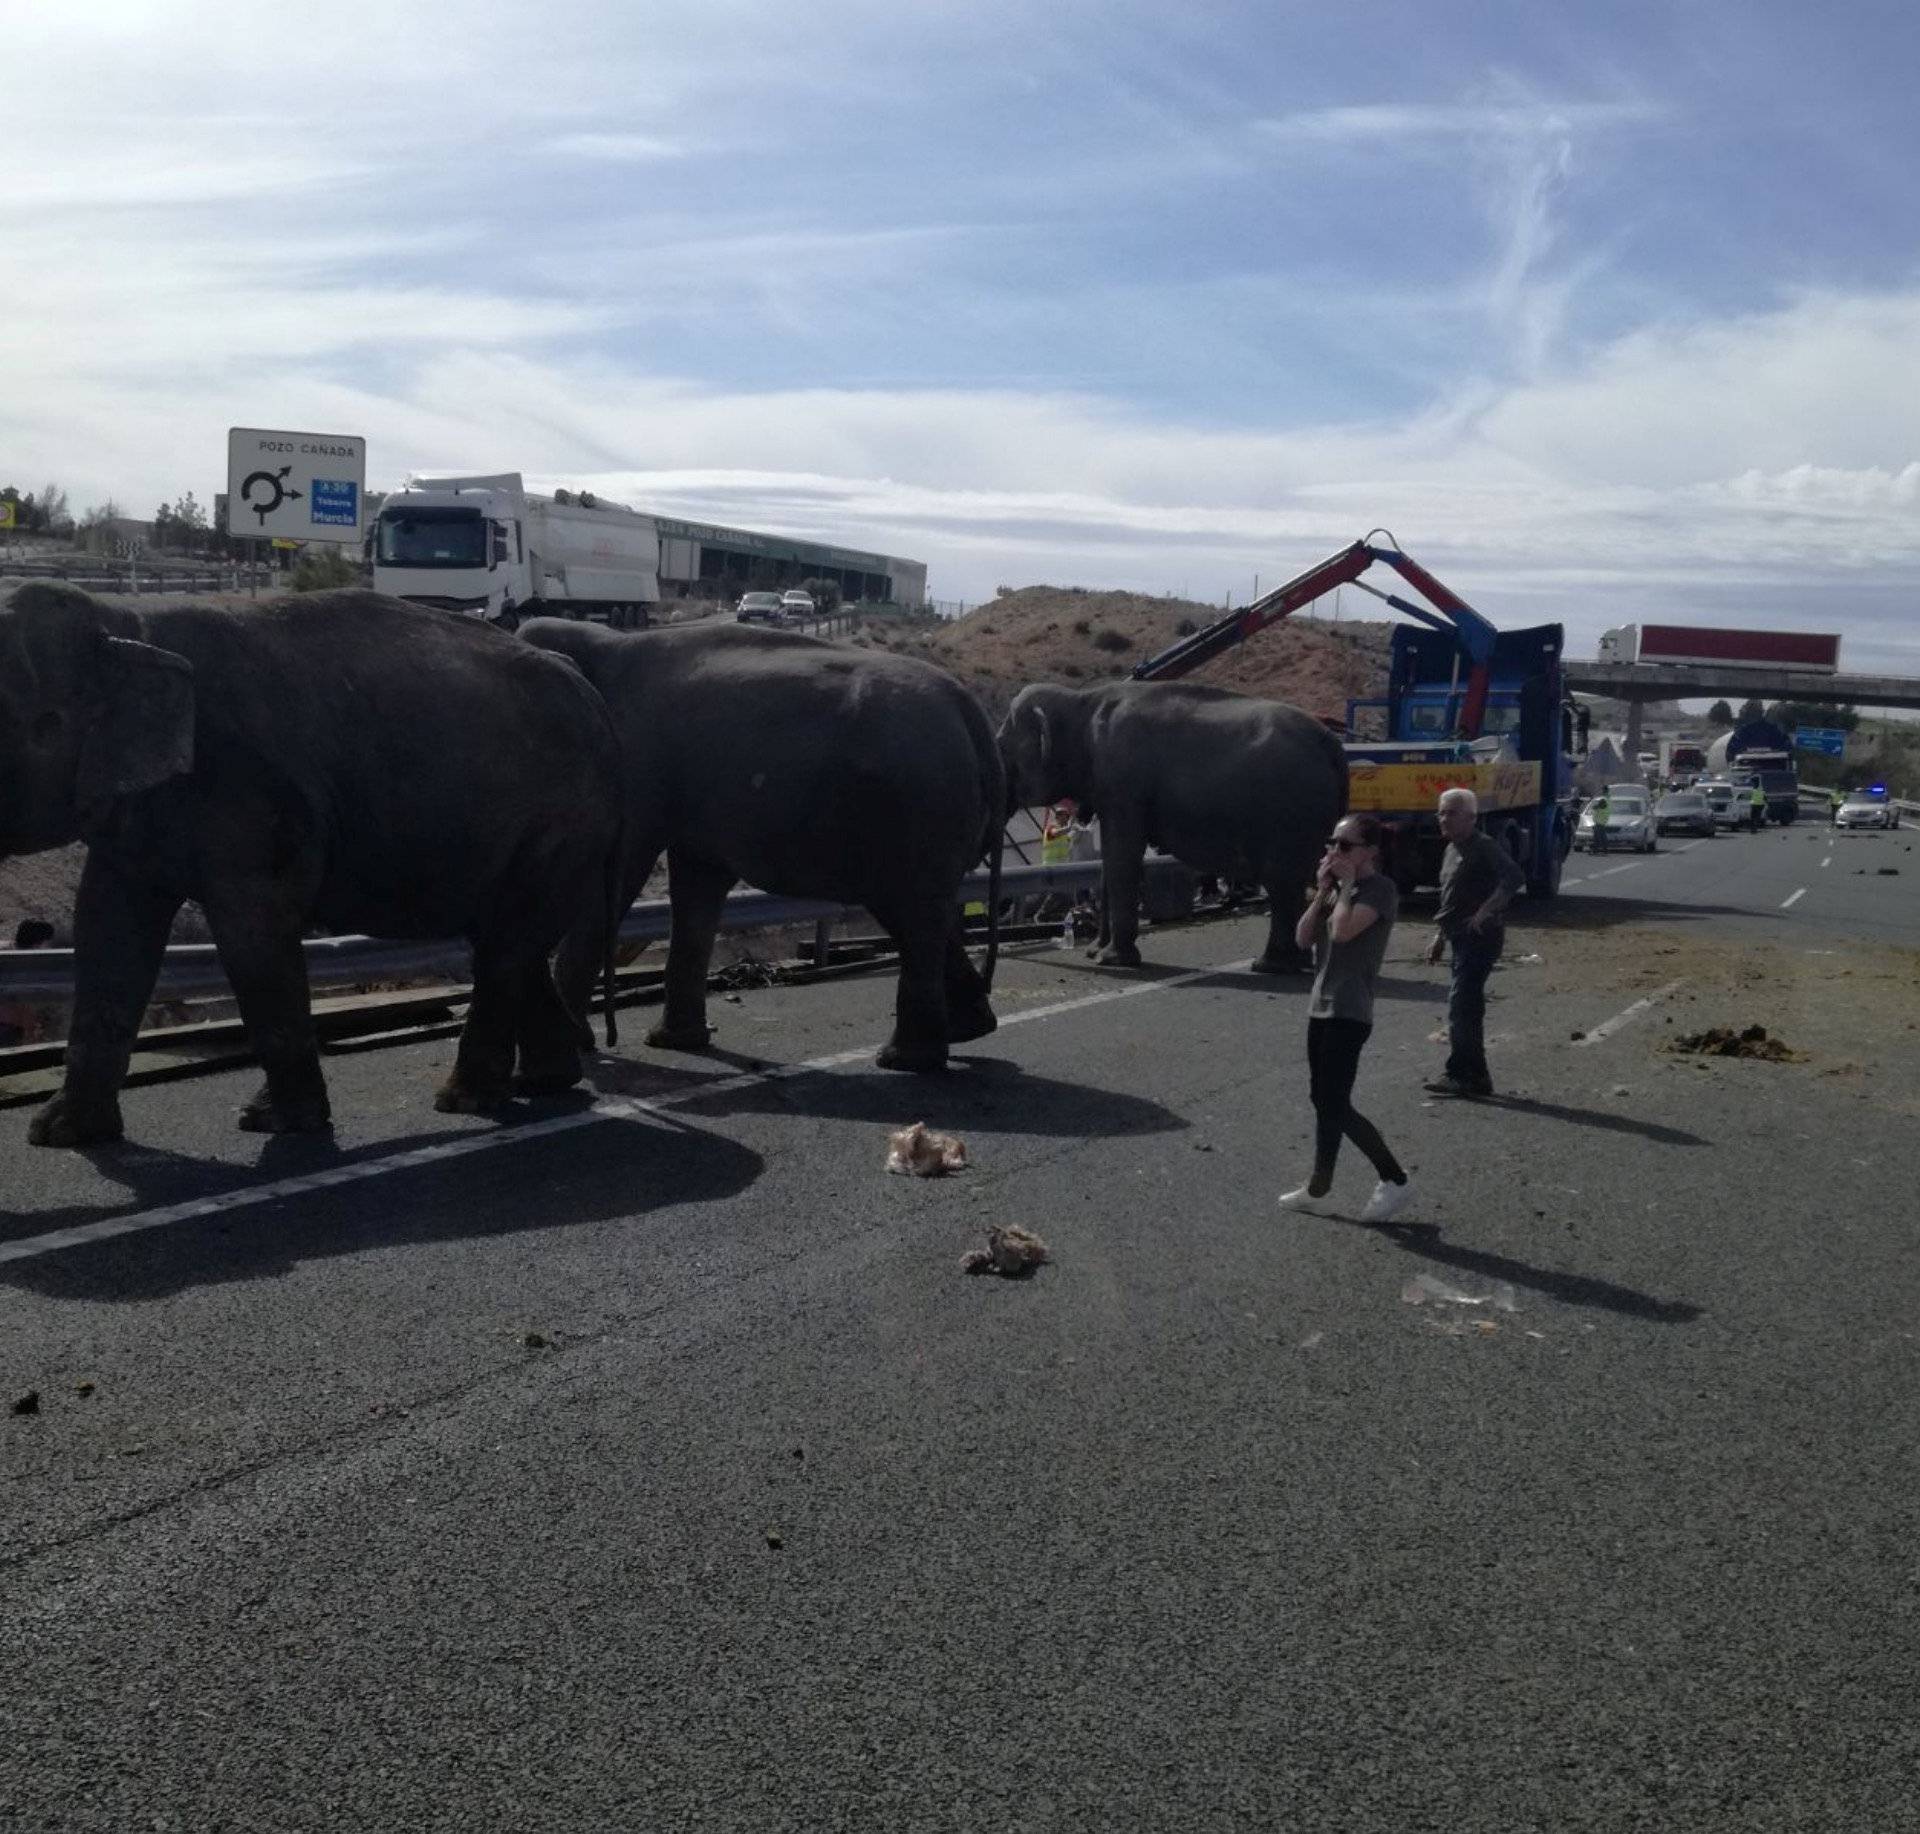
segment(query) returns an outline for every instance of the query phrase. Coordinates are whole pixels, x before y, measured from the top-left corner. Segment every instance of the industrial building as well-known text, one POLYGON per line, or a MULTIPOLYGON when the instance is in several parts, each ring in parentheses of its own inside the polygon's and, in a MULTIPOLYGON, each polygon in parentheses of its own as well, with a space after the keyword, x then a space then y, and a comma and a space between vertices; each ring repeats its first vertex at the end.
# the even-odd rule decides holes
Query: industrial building
POLYGON ((926 602, 927 565, 921 562, 771 534, 675 519, 649 511, 659 536, 659 585, 663 596, 728 597, 753 589, 784 589, 814 578, 836 582, 846 602, 891 603, 918 608, 926 602))

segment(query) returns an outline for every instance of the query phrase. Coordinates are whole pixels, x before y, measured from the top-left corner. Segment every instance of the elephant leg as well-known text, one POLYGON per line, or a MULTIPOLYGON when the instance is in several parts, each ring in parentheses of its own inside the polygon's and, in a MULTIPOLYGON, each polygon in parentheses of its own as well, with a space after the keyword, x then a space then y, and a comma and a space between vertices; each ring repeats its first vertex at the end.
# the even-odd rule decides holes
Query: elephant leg
POLYGON ((1094 959, 1105 965, 1136 967, 1142 965, 1137 939, 1145 844, 1145 836, 1109 819, 1104 838, 1102 879, 1104 895, 1103 942, 1094 953, 1094 959))
POLYGON ((927 1073, 947 1066, 949 1033, 947 992, 950 958, 948 953, 953 924, 952 913, 944 900, 903 907, 869 907, 896 944, 901 963, 897 984, 894 1033, 875 1058, 879 1068, 927 1073))
POLYGON ((492 1113, 506 1105, 513 1091, 513 1074, 527 963, 524 955, 490 936, 474 938, 472 993, 452 1072, 434 1097, 434 1107, 442 1113, 492 1113))
POLYGON ((1268 974, 1294 974, 1312 970, 1312 952, 1299 949, 1293 934, 1311 875, 1311 863, 1302 868, 1298 862, 1291 861, 1265 867, 1260 876, 1269 901, 1269 933, 1263 953, 1250 964, 1251 971, 1268 974))
POLYGON ((209 895, 204 907, 222 966, 232 986, 251 1047, 265 1074, 262 1088, 241 1110, 238 1123, 243 1130, 268 1133, 323 1132, 331 1126, 330 1108, 311 1012, 306 966, 300 939, 306 901, 295 887, 250 875, 209 895))
POLYGON ((129 880, 96 848, 85 864, 75 906, 75 999, 70 1023, 62 1089, 32 1117, 28 1138, 34 1145, 72 1147, 120 1139, 124 1132, 118 1097, 142 1016, 150 1002, 178 899, 129 880))
MULTIPOLYGON (((595 1047, 589 1018, 595 985, 603 969, 606 945, 606 915, 597 906, 591 911, 582 910, 575 917, 556 954, 552 971, 561 999, 572 1020, 576 1043, 590 1051, 595 1047)), ((656 846, 629 853, 624 867, 619 906, 623 917, 641 891, 657 864, 662 849, 656 846)))
POLYGON ((964 945, 960 923, 956 923, 949 929, 944 976, 944 996, 949 1044, 965 1043, 987 1036, 997 1029, 997 1018, 992 1009, 984 980, 974 966, 964 945))
POLYGON ((518 1059, 514 1087, 523 1094, 555 1094, 576 1086, 583 1076, 583 1061, 575 1021, 562 999, 546 961, 534 961, 522 968, 516 1035, 518 1059))
POLYGON ((671 925, 662 1022, 648 1033, 646 1043, 655 1048, 688 1051, 704 1050, 712 1035, 706 1016, 706 992, 713 948, 725 900, 736 879, 727 869, 702 860, 691 859, 674 850, 669 852, 671 925))

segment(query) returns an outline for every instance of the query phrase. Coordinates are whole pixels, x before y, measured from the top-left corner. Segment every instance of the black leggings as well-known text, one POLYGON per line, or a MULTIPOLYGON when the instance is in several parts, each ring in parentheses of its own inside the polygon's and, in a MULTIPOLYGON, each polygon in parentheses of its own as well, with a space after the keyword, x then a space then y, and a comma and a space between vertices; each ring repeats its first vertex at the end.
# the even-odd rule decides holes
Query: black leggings
POLYGON ((1406 1182, 1406 1175, 1374 1125, 1352 1107, 1351 1098, 1361 1054, 1372 1028, 1369 1024, 1342 1018, 1309 1018, 1307 1032, 1310 1097, 1316 1116, 1315 1164, 1311 1184, 1321 1192, 1331 1182, 1343 1135, 1368 1157, 1380 1179, 1397 1184, 1406 1182))

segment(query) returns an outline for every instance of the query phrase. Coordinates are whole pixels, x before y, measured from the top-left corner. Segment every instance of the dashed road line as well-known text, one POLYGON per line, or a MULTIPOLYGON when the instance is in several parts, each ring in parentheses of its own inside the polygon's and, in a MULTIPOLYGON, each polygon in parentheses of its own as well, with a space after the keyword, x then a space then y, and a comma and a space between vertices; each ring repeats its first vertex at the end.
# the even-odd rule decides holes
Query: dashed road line
POLYGON ((1806 888, 1802 887, 1796 890, 1783 901, 1779 908, 1783 910, 1790 909, 1802 898, 1806 895, 1806 888))
POLYGON ((1820 865, 1821 869, 1825 869, 1831 866, 1833 855, 1828 855, 1821 860, 1820 865))
POLYGON ((1686 984, 1683 978, 1669 983, 1630 1005, 1619 1013, 1595 1026, 1574 1042, 1581 1045, 1589 1045, 1603 1040, 1633 1021, 1661 1001, 1670 997, 1686 984))
MULTIPOLYGON (((576 1112, 448 1139, 433 1144, 142 1211, 105 1217, 34 1236, 0 1243, 0 1264, 28 1260, 60 1250, 158 1229, 220 1213, 246 1209, 333 1186, 346 1185, 575 1131, 604 1121, 658 1119, 676 1109, 800 1075, 835 1070, 872 1057, 879 1046, 869 1045, 788 1065, 726 1077, 656 1098, 607 1096, 576 1112)), ((1244 968, 1244 958, 1159 979, 1124 985, 1000 1017, 999 1029, 1118 1001, 1165 991, 1244 968)))

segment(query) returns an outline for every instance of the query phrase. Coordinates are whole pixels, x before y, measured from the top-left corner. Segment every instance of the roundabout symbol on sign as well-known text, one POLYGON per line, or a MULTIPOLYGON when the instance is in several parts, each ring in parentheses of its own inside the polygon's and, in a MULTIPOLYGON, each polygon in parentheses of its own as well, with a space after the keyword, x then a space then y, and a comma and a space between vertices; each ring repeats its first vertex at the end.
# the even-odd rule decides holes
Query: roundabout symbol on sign
POLYGON ((303 492, 284 483, 291 470, 291 465, 284 465, 276 472, 257 470, 248 475, 243 482, 240 494, 244 502, 254 509, 261 525, 284 501, 302 498, 303 492), (263 501, 256 503, 254 497, 256 484, 261 487, 263 501))

